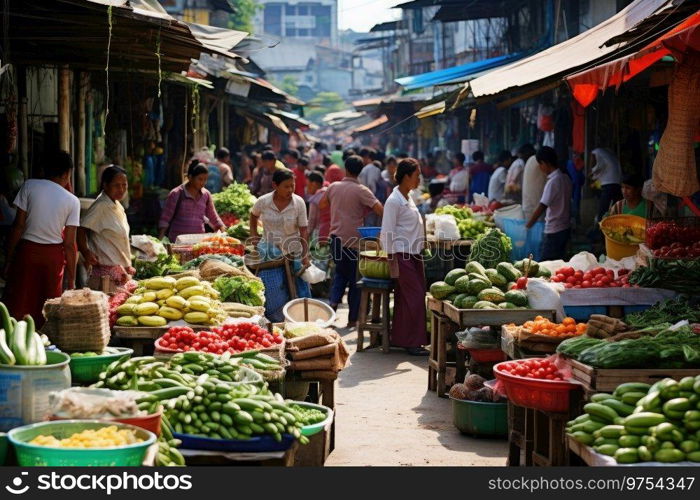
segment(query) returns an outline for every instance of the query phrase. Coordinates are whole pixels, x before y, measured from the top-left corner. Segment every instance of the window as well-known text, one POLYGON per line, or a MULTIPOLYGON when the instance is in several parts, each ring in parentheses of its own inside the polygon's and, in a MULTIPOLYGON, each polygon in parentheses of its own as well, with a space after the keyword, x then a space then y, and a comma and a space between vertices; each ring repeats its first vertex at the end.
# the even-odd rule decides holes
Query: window
POLYGON ((297 13, 297 9, 296 5, 285 4, 285 15, 288 16, 295 16, 297 13))
POLYGON ((304 29, 303 28, 296 30, 297 32, 297 36, 302 37, 308 37, 309 35, 309 29, 304 29))
POLYGON ((305 5, 298 5, 297 8, 297 14, 300 16, 304 15, 304 16, 309 14, 309 6, 305 5))
POLYGON ((315 18, 315 28, 312 34, 314 36, 328 38, 331 36, 331 6, 313 6, 311 9, 311 13, 315 18))
POLYGON ((282 9, 282 5, 276 4, 266 4, 264 12, 264 32, 273 35, 282 36, 282 27, 281 23, 282 9))

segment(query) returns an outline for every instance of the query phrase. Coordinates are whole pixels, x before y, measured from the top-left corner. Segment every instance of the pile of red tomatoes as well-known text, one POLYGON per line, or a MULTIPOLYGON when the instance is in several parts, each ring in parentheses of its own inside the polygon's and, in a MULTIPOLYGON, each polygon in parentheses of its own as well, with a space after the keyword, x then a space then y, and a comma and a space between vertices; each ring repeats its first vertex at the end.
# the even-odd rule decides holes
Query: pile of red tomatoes
POLYGON ((578 271, 571 267, 565 267, 558 270, 552 278, 551 281, 564 284, 565 288, 608 288, 615 287, 628 288, 633 286, 628 281, 629 270, 625 269, 620 269, 616 276, 615 271, 606 269, 599 267, 586 271, 578 271))

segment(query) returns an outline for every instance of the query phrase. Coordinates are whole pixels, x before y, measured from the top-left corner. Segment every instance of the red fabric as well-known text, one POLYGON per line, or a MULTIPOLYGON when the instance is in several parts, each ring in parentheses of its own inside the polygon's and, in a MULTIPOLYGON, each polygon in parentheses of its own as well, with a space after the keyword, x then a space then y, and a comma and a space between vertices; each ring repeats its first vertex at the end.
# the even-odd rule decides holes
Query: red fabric
POLYGON ((399 277, 396 282, 394 313, 391 336, 391 345, 408 348, 427 345, 429 340, 426 328, 426 316, 424 300, 425 300, 426 288, 422 261, 420 256, 405 254, 396 255, 399 269, 399 277))
POLYGON ((35 321, 37 328, 41 327, 44 322, 42 311, 44 303, 47 299, 58 297, 62 294, 62 288, 65 263, 65 256, 63 244, 40 244, 25 240, 21 240, 17 247, 8 278, 4 300, 12 316, 18 319, 29 313, 35 321))
POLYGON ((572 148, 574 152, 583 153, 585 150, 585 108, 576 101, 571 101, 572 125, 572 148))
POLYGON ((673 54, 676 59, 680 61, 689 52, 700 50, 700 12, 696 12, 680 24, 649 44, 638 52, 573 75, 567 78, 575 98, 582 106, 586 107, 594 101, 599 91, 612 86, 618 87, 649 67, 667 55, 673 54))
POLYGON ((295 194, 305 199, 306 198, 305 194, 306 180, 305 171, 297 167, 293 169, 294 174, 295 178, 295 194))
POLYGON ((325 176, 325 180, 330 184, 340 181, 345 177, 345 173, 343 169, 341 169, 337 164, 331 164, 326 171, 325 176))

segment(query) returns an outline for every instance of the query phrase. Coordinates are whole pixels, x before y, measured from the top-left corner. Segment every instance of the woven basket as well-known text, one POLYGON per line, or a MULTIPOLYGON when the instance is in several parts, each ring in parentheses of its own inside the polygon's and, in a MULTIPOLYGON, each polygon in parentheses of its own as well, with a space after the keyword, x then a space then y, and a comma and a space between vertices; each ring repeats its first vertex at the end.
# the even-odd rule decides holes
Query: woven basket
POLYGON ((87 289, 66 291, 60 298, 47 301, 44 306, 43 313, 47 321, 43 331, 58 348, 67 352, 83 352, 87 351, 102 352, 107 345, 110 339, 109 317, 107 297, 104 293, 87 289))
POLYGON ((281 343, 261 350, 259 351, 279 361, 281 368, 280 370, 271 371, 255 370, 257 372, 263 377, 265 381, 275 381, 283 379, 286 373, 286 369, 288 362, 285 356, 285 348, 286 340, 281 343))

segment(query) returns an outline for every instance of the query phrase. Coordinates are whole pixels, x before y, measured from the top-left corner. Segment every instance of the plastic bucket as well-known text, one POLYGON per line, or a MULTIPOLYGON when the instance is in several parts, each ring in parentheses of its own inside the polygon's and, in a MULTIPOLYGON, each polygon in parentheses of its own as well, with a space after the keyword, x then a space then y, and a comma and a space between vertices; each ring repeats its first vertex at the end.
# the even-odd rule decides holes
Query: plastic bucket
POLYGON ((532 254, 535 261, 539 260, 541 256, 541 247, 544 231, 544 221, 537 221, 529 230, 525 227, 526 221, 517 219, 503 218, 501 221, 504 233, 511 238, 512 242, 511 260, 522 260, 532 254))
POLYGON ((606 250, 606 255, 610 258, 616 260, 620 260, 626 257, 634 256, 637 252, 639 248, 639 244, 628 244, 619 242, 609 237, 606 230, 621 226, 625 226, 639 228, 645 228, 647 222, 644 218, 632 215, 615 215, 607 217, 600 223, 601 229, 605 238, 606 250))
POLYGON ((474 436, 484 436, 503 437, 507 436, 508 429, 507 420, 507 403, 494 403, 469 401, 450 398, 452 400, 453 418, 453 422, 456 428, 462 433, 474 436))
POLYGON ((73 382, 85 384, 92 383, 98 381, 100 373, 110 364, 117 360, 129 357, 133 354, 133 349, 121 347, 114 347, 110 348, 119 352, 94 356, 76 357, 71 357, 70 362, 71 375, 73 382))
POLYGON ((48 413, 49 405, 49 393, 66 389, 71 386, 71 377, 69 365, 70 357, 62 352, 46 351, 47 365, 37 366, 0 365, 0 427, 0 431, 7 431, 16 427, 42 421, 48 413))

